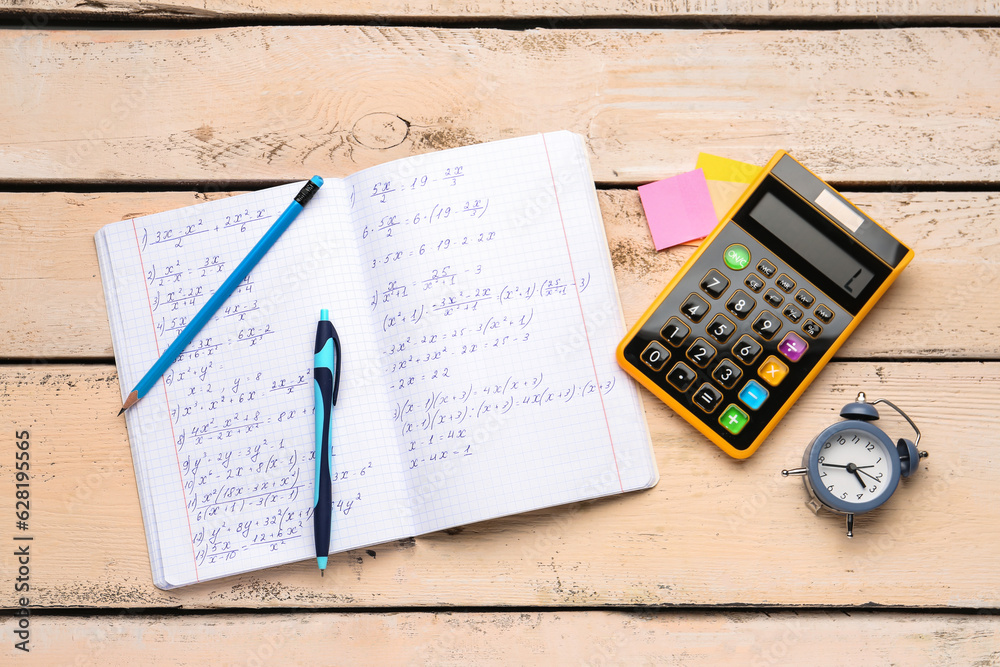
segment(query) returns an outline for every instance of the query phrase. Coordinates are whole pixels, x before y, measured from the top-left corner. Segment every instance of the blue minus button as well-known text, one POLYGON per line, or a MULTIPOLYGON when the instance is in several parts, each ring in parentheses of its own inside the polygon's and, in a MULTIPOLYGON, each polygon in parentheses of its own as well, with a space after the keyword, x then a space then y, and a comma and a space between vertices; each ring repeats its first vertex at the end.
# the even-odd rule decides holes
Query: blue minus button
POLYGON ((764 387, 754 380, 750 380, 738 394, 739 399, 752 410, 758 410, 763 404, 768 396, 768 392, 764 387))

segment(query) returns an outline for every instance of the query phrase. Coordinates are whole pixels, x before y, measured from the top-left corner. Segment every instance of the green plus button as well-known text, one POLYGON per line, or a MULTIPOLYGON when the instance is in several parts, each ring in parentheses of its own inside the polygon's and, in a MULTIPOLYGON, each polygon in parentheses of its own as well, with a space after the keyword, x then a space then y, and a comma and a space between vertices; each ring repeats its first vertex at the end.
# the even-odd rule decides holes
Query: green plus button
POLYGON ((719 422, 724 428, 732 434, 736 435, 740 433, 749 421, 749 415, 734 405, 731 404, 721 416, 719 422))
POLYGON ((725 263, 730 269, 737 270, 742 270, 750 263, 750 254, 747 248, 740 244, 732 244, 726 248, 724 258, 725 263))

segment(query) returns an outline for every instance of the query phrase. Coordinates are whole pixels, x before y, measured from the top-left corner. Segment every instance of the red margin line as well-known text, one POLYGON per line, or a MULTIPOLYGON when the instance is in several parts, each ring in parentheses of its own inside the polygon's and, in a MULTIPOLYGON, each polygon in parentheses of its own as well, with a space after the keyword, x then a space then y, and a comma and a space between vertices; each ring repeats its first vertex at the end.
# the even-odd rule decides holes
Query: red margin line
POLYGON ((579 286, 577 281, 564 220, 548 149, 544 134, 540 134, 542 139, 550 172, 556 204, 562 226, 566 248, 579 306, 583 327, 594 372, 597 389, 606 423, 614 462, 621 491, 624 492, 611 431, 603 396, 590 341, 583 309, 579 286))
MULTIPOLYGON (((174 445, 175 454, 184 502, 184 506, 189 532, 196 582, 201 582, 198 572, 197 559, 193 542, 193 535, 183 482, 183 478, 176 443, 176 439, 170 405, 165 383, 162 384, 168 410, 168 419, 171 429, 172 441, 174 445)), ((160 352, 156 331, 147 282, 145 276, 145 270, 134 219, 131 219, 142 271, 143 281, 147 296, 147 303, 149 308, 154 337, 158 356, 160 352)))

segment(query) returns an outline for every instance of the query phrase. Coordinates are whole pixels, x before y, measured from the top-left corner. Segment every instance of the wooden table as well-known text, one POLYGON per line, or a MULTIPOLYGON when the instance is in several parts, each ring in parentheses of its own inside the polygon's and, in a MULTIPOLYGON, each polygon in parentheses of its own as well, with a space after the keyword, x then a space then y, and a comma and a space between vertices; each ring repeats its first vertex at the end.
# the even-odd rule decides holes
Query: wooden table
POLYGON ((370 2, 176 0, 171 3, 5 0, 0 7, 0 180, 0 493, 10 508, 0 524, 4 664, 421 663, 1000 665, 1000 361, 996 333, 1000 318, 1000 5, 994 0, 669 0, 370 2), (105 223, 318 174, 340 176, 404 155, 556 129, 579 131, 588 143, 626 318, 631 324, 693 250, 653 251, 634 186, 691 169, 700 150, 761 164, 778 148, 787 149, 916 249, 916 259, 761 449, 747 462, 732 461, 647 393, 644 401, 661 473, 660 485, 646 492, 482 523, 334 557, 324 580, 310 562, 165 592, 152 583, 114 363, 92 234, 105 223), (807 440, 860 390, 890 398, 915 417, 931 457, 882 510, 859 518, 854 540, 845 538, 842 520, 810 513, 801 484, 778 473, 797 463, 807 440), (30 431, 30 529, 15 529, 14 433, 30 431), (15 536, 30 536, 30 592, 16 592, 15 536), (30 654, 15 649, 17 623, 27 617, 30 654))

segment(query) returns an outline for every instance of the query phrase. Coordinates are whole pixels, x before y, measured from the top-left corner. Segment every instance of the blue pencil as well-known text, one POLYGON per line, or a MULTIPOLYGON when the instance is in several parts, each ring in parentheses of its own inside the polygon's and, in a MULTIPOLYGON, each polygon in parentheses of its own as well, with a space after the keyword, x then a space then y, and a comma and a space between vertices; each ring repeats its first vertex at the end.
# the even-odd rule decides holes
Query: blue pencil
POLYGON ((206 324, 290 225, 322 185, 324 181, 320 176, 315 176, 306 183, 289 205, 236 268, 138 383, 125 400, 119 416, 136 403, 149 391, 206 324))

